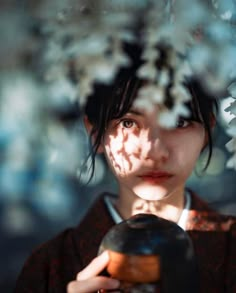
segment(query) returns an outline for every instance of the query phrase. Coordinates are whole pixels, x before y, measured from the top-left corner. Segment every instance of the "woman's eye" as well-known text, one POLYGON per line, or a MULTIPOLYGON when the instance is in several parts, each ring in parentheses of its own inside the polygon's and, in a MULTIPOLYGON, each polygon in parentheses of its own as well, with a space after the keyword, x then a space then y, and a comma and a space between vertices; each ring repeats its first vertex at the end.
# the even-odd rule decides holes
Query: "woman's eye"
POLYGON ((122 127, 127 128, 131 128, 135 126, 137 124, 132 120, 131 120, 125 119, 127 120, 122 120, 121 123, 122 127))
POLYGON ((181 118, 179 118, 176 124, 176 128, 184 128, 188 126, 189 126, 190 122, 188 120, 181 118))

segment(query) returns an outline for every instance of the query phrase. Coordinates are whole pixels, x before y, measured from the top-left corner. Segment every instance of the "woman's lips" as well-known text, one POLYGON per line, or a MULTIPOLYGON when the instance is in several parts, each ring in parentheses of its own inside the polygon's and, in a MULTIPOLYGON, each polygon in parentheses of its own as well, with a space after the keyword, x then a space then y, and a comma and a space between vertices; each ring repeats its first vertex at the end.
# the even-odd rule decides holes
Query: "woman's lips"
POLYGON ((151 183, 160 183, 165 181, 174 176, 172 175, 174 174, 172 174, 165 172, 159 171, 161 172, 157 171, 159 172, 150 172, 143 174, 139 176, 138 177, 142 179, 144 181, 151 183))

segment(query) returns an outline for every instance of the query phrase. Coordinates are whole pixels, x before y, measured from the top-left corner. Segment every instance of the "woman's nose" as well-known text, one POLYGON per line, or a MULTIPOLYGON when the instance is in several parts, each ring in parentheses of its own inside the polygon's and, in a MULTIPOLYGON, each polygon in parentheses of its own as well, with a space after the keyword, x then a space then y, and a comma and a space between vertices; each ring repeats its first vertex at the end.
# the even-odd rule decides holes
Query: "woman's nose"
POLYGON ((145 158, 148 159, 154 160, 156 162, 164 162, 168 159, 169 155, 169 150, 165 139, 164 134, 161 133, 161 131, 154 131, 151 133, 149 133, 148 137, 148 141, 146 150, 145 154, 146 154, 145 158))

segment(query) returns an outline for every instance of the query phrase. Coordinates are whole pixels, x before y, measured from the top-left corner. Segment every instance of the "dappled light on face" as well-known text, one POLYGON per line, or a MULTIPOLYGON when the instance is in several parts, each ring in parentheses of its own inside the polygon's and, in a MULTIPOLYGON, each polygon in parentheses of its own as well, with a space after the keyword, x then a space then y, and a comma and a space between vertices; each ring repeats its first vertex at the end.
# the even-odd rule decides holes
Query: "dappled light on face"
MULTIPOLYGON (((139 195, 142 199, 147 200, 157 201, 167 197, 167 190, 164 185, 161 184, 161 183, 153 185, 149 184, 143 184, 143 182, 139 182, 138 184, 137 182, 133 188, 134 193, 139 195)), ((155 207, 153 206, 152 206, 153 208, 155 207)))
MULTIPOLYGON (((154 200, 146 200, 141 198, 137 198, 139 199, 135 200, 132 206, 132 215, 133 215, 137 214, 141 212, 142 213, 149 213, 154 214, 157 212, 161 212, 163 205, 161 202, 154 200)), ((175 207, 176 206, 172 205, 173 209, 175 209, 175 207)))
POLYGON ((122 158, 122 153, 126 153, 124 151, 124 143, 125 137, 117 139, 119 138, 116 136, 110 135, 109 137, 109 141, 107 145, 107 154, 109 158, 109 160, 114 168, 121 172, 123 171, 123 163, 125 158, 124 157, 126 157, 127 165, 128 163, 129 168, 131 168, 131 163, 128 157, 125 154, 122 158), (115 145, 115 148, 113 148, 113 145, 115 145))
POLYGON ((149 153, 151 149, 151 142, 148 133, 148 129, 143 129, 142 131, 138 131, 126 129, 118 128, 110 134, 109 133, 105 143, 107 155, 110 162, 114 169, 118 171, 124 175, 124 176, 128 173, 136 172, 140 168, 143 161, 147 158, 149 153))
POLYGON ((163 128, 159 126, 157 119, 159 112, 158 106, 150 112, 142 112, 134 114, 135 110, 132 110, 117 122, 111 122, 111 126, 109 127, 105 136, 104 143, 108 160, 113 168, 123 174, 124 176, 131 173, 138 172, 140 168, 150 168, 157 169, 162 168, 163 164, 169 159, 169 152, 168 145, 172 137, 172 131, 175 136, 179 134, 175 127, 172 130, 163 128))
POLYGON ((155 214, 156 212, 161 210, 160 206, 159 208, 156 202, 152 201, 148 201, 140 199, 136 202, 135 201, 132 207, 132 211, 131 214, 134 215, 141 213, 155 214))

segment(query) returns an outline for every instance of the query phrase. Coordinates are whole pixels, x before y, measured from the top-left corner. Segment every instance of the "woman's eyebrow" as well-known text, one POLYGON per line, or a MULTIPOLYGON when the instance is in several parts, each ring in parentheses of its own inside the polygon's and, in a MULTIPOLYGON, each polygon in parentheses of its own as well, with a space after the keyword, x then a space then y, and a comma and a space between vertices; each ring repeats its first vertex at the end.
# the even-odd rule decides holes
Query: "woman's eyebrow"
POLYGON ((135 109, 131 109, 126 113, 128 114, 132 114, 140 116, 141 116, 145 115, 141 112, 135 109))

